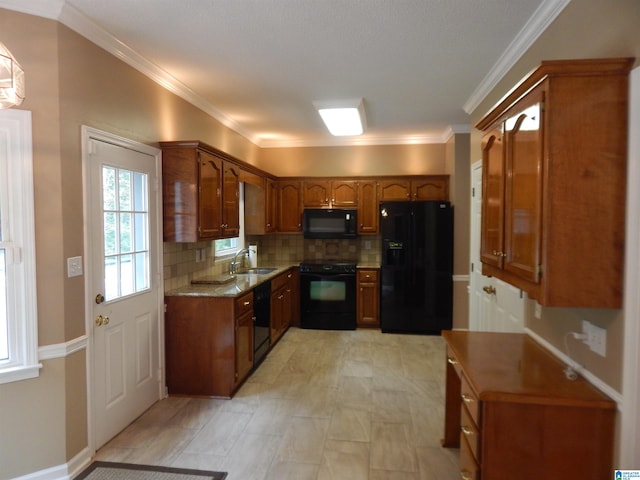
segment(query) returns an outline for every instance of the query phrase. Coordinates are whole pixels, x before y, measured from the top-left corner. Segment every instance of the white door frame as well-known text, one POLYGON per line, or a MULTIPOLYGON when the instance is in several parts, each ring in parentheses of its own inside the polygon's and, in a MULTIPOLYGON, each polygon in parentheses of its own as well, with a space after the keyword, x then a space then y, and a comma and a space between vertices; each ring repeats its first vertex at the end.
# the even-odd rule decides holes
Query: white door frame
POLYGON ((637 376, 640 371, 640 204, 640 132, 640 67, 631 71, 630 84, 630 108, 627 189, 626 252, 625 268, 624 343, 622 401, 620 450, 619 454, 620 465, 615 468, 628 469, 638 469, 640 466, 637 462, 640 457, 640 415, 637 410, 640 399, 640 383, 637 376))
POLYGON ((155 213, 158 219, 156 232, 149 232, 149 242, 156 242, 156 265, 157 278, 151 280, 157 291, 158 325, 158 344, 160 375, 158 398, 166 396, 165 386, 164 351, 164 311, 163 280, 162 275, 163 269, 162 220, 162 193, 159 184, 161 177, 161 150, 153 147, 83 125, 81 129, 83 182, 84 238, 85 265, 87 270, 84 276, 85 298, 85 326, 88 338, 86 357, 87 369, 87 397, 88 445, 91 457, 95 454, 95 432, 94 417, 95 413, 94 398, 93 358, 94 350, 93 320, 92 316, 94 300, 93 296, 94 292, 91 282, 93 275, 91 259, 95 253, 92 246, 91 233, 87 227, 88 223, 87 217, 90 213, 89 192, 89 163, 90 141, 94 139, 115 145, 152 156, 155 162, 156 178, 155 184, 150 186, 150 195, 155 195, 157 208, 155 213))

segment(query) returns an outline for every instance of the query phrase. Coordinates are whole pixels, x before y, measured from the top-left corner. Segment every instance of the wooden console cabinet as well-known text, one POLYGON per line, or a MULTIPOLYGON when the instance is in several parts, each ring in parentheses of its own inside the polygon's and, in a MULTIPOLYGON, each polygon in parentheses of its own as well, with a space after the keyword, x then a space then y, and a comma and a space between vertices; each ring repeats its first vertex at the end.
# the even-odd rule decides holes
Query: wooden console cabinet
POLYGON ((614 423, 616 404, 581 377, 573 382, 565 377, 562 363, 527 335, 521 334, 455 331, 443 331, 447 346, 445 423, 443 447, 460 447, 461 478, 468 480, 564 480, 568 479, 595 480, 611 478, 613 470, 614 423))

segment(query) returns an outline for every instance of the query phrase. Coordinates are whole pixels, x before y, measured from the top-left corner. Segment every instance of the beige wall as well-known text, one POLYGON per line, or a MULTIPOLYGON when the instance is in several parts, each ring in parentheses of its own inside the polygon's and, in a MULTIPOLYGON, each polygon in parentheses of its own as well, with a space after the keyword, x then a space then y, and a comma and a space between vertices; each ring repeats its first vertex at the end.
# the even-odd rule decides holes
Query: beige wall
POLYGON ((259 153, 258 166, 264 170, 279 176, 338 176, 442 174, 446 173, 445 144, 427 144, 422 145, 361 146, 357 147, 317 147, 295 148, 263 148, 259 153))
MULTIPOLYGON (((634 0, 573 0, 567 7, 476 109, 472 113, 472 124, 477 123, 519 80, 538 65, 543 60, 570 58, 629 57, 640 58, 640 2, 634 0)), ((622 383, 623 341, 624 330, 622 310, 614 310, 542 308, 542 319, 534 318, 534 303, 529 301, 525 325, 564 352, 564 334, 569 331, 581 331, 581 318, 607 329, 607 356, 603 358, 577 343, 571 351, 572 356, 603 381, 620 392, 622 383)), ((476 162, 480 157, 480 133, 474 129, 471 136, 470 163, 476 162)))

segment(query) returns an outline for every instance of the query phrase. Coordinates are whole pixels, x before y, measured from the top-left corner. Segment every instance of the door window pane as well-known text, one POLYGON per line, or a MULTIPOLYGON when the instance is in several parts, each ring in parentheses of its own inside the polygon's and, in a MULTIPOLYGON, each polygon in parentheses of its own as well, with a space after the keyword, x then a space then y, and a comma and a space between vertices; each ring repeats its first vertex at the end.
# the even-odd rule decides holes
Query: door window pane
POLYGON ((146 174, 103 165, 103 181, 104 257, 105 299, 110 300, 136 293, 150 288, 149 238, 148 191, 148 178, 146 174))

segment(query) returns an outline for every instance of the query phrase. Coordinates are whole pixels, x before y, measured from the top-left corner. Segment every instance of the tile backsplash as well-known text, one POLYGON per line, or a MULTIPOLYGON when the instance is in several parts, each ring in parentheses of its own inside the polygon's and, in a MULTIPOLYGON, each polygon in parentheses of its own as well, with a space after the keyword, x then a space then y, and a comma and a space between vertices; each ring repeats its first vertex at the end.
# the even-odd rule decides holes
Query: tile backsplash
MULTIPOLYGON (((246 237, 246 244, 256 244, 258 253, 258 266, 274 266, 299 263, 304 260, 321 260, 354 261, 361 265, 375 266, 380 264, 380 236, 361 236, 355 239, 317 240, 305 239, 300 235, 283 235, 250 236, 246 237)), ((215 261, 213 255, 215 242, 200 242, 196 243, 164 243, 163 262, 164 291, 167 291, 189 285, 192 279, 208 275, 219 275, 228 272, 231 258, 215 261)))

